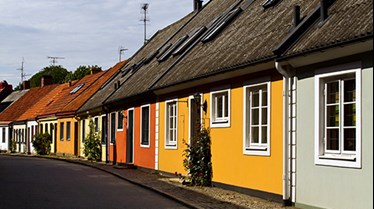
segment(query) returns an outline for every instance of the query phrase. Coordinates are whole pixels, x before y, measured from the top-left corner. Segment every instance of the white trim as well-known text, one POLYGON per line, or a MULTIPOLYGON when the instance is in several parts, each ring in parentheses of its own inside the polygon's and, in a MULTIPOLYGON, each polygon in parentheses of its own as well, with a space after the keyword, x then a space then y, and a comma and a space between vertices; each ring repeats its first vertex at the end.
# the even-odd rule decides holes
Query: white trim
POLYGON ((177 150, 178 148, 178 118, 179 120, 178 113, 178 99, 172 99, 174 100, 169 100, 165 101, 165 149, 177 150), (176 124, 175 143, 170 143, 168 139, 168 120, 169 122, 168 113, 168 104, 171 103, 175 103, 176 107, 176 124))
POLYGON ((123 132, 124 130, 124 117, 122 119, 122 128, 118 128, 119 122, 118 124, 119 116, 120 112, 122 112, 123 117, 124 115, 124 110, 121 110, 119 111, 114 112, 116 113, 116 131, 119 132, 123 132))
POLYGON ((246 85, 243 86, 243 140, 243 153, 244 155, 265 156, 270 156, 271 154, 271 83, 272 82, 268 81, 262 83, 246 85), (268 123, 267 128, 267 135, 268 137, 266 146, 257 146, 247 147, 247 134, 248 130, 247 123, 247 116, 248 112, 247 111, 247 101, 248 90, 251 88, 261 86, 265 86, 266 84, 267 90, 268 107, 267 110, 267 119, 268 123))
MULTIPOLYGON (((215 91, 211 90, 210 95, 210 127, 213 128, 226 128, 231 127, 231 121, 230 123, 231 113, 231 88, 229 87, 225 87, 227 88, 221 88, 224 90, 219 90, 215 91), (215 119, 217 118, 213 115, 216 113, 216 102, 213 100, 217 97, 214 97, 215 95, 220 94, 224 94, 227 93, 228 101, 227 108, 228 110, 227 117, 224 116, 220 119, 215 119)), ((226 107, 223 107, 223 111, 225 108, 226 107)))
POLYGON ((354 168, 361 168, 361 139, 361 127, 362 129, 361 120, 361 87, 362 83, 361 78, 361 68, 358 67, 357 64, 353 64, 355 67, 353 68, 352 64, 348 64, 347 65, 335 66, 331 68, 321 69, 321 72, 331 71, 332 68, 336 72, 331 72, 323 74, 316 75, 315 78, 315 115, 315 119, 314 123, 315 127, 315 139, 314 143, 315 149, 314 160, 316 165, 321 165, 341 167, 354 168), (320 120, 323 120, 320 112, 321 84, 322 80, 331 77, 339 76, 347 74, 352 74, 355 73, 356 87, 356 148, 355 155, 346 155, 342 154, 339 158, 337 155, 331 155, 325 154, 321 157, 321 129, 320 120), (350 67, 352 69, 345 70, 350 67), (346 69, 342 71, 338 71, 342 69, 346 69))
POLYGON ((108 141, 109 139, 109 145, 112 146, 115 144, 116 144, 117 128, 117 112, 110 112, 109 115, 108 120, 109 124, 108 129, 109 127, 108 133, 109 131, 108 141), (115 134, 114 138, 114 141, 115 143, 112 142, 112 119, 113 113, 115 118, 114 123, 115 131, 114 136, 115 134))
POLYGON ((160 104, 158 101, 156 104, 156 122, 155 126, 156 126, 155 132, 156 130, 155 137, 155 170, 159 170, 159 129, 160 113, 160 104))
POLYGON ((151 141, 150 139, 151 135, 150 134, 151 130, 150 132, 151 124, 151 105, 149 104, 145 105, 144 105, 140 107, 140 147, 145 148, 150 148, 151 141), (143 120, 142 121, 143 113, 143 108, 146 108, 144 107, 148 107, 149 112, 148 113, 148 124, 149 122, 148 127, 148 145, 143 145, 142 142, 142 136, 143 120))

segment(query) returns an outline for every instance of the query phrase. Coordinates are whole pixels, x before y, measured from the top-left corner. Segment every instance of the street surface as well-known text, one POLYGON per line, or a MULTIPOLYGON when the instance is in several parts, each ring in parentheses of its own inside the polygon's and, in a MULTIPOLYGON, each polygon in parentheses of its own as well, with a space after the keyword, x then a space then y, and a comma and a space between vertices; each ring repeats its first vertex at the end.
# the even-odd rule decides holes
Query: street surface
POLYGON ((93 168, 61 161, 37 158, 13 157, 0 155, 0 209, 113 209, 130 209, 134 208, 141 209, 181 209, 186 207, 174 201, 164 197, 156 193, 135 185, 104 172, 93 168))

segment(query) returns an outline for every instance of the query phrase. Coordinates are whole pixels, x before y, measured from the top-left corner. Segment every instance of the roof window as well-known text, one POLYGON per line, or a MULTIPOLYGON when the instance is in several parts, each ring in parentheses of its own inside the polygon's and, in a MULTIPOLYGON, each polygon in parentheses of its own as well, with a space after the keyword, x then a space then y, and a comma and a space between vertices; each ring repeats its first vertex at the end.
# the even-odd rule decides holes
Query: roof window
POLYGON ((80 84, 71 91, 70 94, 74 94, 78 92, 85 84, 83 83, 84 84, 80 84))
POLYGON ((278 0, 265 0, 265 1, 262 6, 266 9, 275 5, 280 1, 278 0))
POLYGON ((204 26, 197 29, 196 28, 193 32, 189 33, 193 35, 187 37, 186 39, 173 53, 173 55, 177 55, 181 53, 182 53, 196 41, 206 30, 206 27, 204 26))
POLYGON ((202 42, 204 43, 209 41, 213 39, 230 23, 239 13, 243 11, 241 8, 237 8, 224 15, 220 17, 222 18, 218 18, 215 23, 213 23, 204 37, 203 36, 202 42))
POLYGON ((162 55, 158 58, 158 61, 161 62, 165 60, 171 55, 173 51, 177 49, 189 36, 187 35, 185 36, 184 36, 176 41, 176 43, 171 47, 162 55))

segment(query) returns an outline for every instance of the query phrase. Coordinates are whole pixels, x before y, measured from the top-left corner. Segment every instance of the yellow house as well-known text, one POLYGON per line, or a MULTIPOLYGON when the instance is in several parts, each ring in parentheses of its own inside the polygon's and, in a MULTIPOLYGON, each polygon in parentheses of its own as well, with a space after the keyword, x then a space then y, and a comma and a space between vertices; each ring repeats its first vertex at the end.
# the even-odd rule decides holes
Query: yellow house
POLYGON ((159 107, 159 127, 158 131, 159 147, 159 170, 169 173, 187 173, 183 166, 184 152, 197 126, 195 120, 200 121, 202 127, 210 129, 212 143, 211 147, 213 170, 213 182, 218 185, 228 187, 244 188, 252 192, 258 191, 264 195, 278 200, 282 194, 283 148, 283 93, 283 81, 281 76, 275 74, 275 70, 268 70, 270 76, 262 74, 258 77, 244 76, 208 85, 201 86, 181 92, 176 92, 177 97, 168 96, 166 97, 160 96, 159 107), (195 100, 201 101, 199 112, 196 116, 195 100), (193 118, 197 116, 199 119, 193 118))

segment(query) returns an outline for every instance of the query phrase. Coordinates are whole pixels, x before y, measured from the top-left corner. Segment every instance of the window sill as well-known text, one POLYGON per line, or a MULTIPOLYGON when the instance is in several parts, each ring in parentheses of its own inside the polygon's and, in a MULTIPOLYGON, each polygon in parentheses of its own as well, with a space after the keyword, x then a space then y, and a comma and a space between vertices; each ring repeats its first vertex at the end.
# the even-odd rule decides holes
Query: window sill
POLYGON ((326 155, 322 156, 319 156, 320 159, 325 160, 335 160, 350 161, 356 161, 356 157, 355 156, 347 155, 326 155))
POLYGON ((170 150, 177 150, 178 149, 177 145, 172 145, 168 144, 170 145, 165 145, 165 149, 170 150))
POLYGON ((142 148, 150 148, 150 145, 146 145, 142 144, 139 146, 142 148))
POLYGON ((221 128, 230 127, 230 121, 228 120, 222 120, 220 121, 214 121, 211 123, 211 127, 214 128, 221 128))

